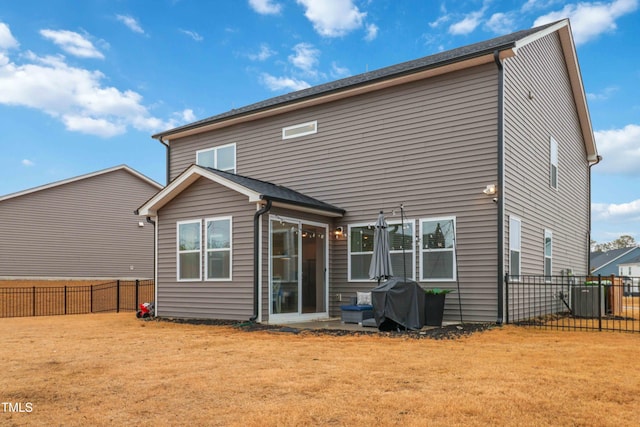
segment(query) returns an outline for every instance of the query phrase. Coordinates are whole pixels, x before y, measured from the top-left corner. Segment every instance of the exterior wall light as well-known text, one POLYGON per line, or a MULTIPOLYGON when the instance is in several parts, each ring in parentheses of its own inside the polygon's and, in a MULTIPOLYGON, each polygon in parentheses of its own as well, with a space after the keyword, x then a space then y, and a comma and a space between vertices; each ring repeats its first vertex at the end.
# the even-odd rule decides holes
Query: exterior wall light
POLYGON ((492 184, 491 185, 487 185, 485 189, 483 191, 484 194, 488 196, 492 196, 496 194, 497 192, 497 190, 496 185, 492 184))
POLYGON ((344 228, 341 226, 337 226, 334 232, 336 239, 338 239, 344 236, 344 228))

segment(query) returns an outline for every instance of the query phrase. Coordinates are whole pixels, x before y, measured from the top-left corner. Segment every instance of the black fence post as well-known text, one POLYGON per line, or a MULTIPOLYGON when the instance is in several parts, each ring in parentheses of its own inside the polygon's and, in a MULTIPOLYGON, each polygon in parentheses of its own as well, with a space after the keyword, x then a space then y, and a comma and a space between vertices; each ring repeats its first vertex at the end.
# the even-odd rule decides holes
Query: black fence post
POLYGON ((135 299, 134 310, 137 310, 139 302, 139 279, 136 279, 135 284, 135 299))
POLYGON ((90 288, 90 313, 93 313, 93 293, 94 285, 91 285, 90 288))
POLYGON ((64 297, 64 313, 66 316, 67 312, 67 287, 65 284, 64 289, 63 295, 64 297))
POLYGON ((32 310, 33 316, 36 316, 36 288, 37 287, 33 286, 32 291, 32 310))
POLYGON ((118 278, 116 285, 116 312, 119 313, 120 303, 120 281, 118 278))
POLYGON ((509 324, 510 320, 509 313, 509 274, 507 273, 506 272, 504 280, 505 286, 505 324, 509 324))
POLYGON ((598 327, 599 331, 602 331, 602 289, 601 274, 599 274, 598 277, 598 296, 597 294, 598 300, 598 327))

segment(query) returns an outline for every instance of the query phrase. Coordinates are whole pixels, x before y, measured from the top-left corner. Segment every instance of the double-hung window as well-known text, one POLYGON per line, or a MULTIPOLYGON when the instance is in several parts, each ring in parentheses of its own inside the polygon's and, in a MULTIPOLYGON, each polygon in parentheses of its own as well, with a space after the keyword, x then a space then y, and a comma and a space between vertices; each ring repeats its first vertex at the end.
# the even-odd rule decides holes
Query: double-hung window
POLYGON ((196 151, 196 164, 202 166, 217 169, 228 172, 235 173, 236 171, 236 144, 225 145, 196 151))
POLYGON ((194 220, 190 221, 181 221, 177 223, 177 281, 196 281, 201 280, 201 220, 194 220))
POLYGON ((456 279, 455 228, 456 224, 455 217, 442 217, 440 218, 434 218, 422 219, 420 224, 421 234, 421 255, 420 259, 421 281, 451 281, 456 279))
POLYGON ((552 136, 550 139, 550 186, 555 189, 559 188, 558 187, 558 144, 552 136))
MULTIPOLYGON (((415 220, 404 220, 404 227, 401 221, 388 221, 388 227, 391 264, 394 276, 415 279, 415 273, 414 262, 415 258, 414 235, 414 226, 415 220)), ((348 236, 349 264, 349 281, 370 281, 369 272, 373 252, 375 228, 370 225, 357 224, 349 226, 348 236)))
POLYGON ((544 230, 544 276, 549 277, 552 275, 552 231, 548 230, 544 230))
POLYGON ((509 218, 509 274, 512 276, 521 276, 521 219, 511 216, 509 218))
POLYGON ((232 251, 231 224, 232 220, 231 217, 221 217, 217 218, 210 218, 205 220, 206 234, 206 262, 205 267, 207 280, 231 280, 232 251))

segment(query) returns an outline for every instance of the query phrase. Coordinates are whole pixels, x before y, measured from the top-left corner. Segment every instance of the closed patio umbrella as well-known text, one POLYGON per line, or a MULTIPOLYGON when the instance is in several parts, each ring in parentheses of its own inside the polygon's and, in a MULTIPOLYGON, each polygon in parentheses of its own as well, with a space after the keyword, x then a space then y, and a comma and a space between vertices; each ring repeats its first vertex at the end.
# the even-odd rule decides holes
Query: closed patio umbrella
POLYGON ((379 216, 374 226, 374 239, 373 252, 369 272, 370 279, 376 279, 379 285, 382 279, 387 279, 393 276, 391 261, 389 235, 387 222, 384 217, 383 211, 380 212, 379 216))

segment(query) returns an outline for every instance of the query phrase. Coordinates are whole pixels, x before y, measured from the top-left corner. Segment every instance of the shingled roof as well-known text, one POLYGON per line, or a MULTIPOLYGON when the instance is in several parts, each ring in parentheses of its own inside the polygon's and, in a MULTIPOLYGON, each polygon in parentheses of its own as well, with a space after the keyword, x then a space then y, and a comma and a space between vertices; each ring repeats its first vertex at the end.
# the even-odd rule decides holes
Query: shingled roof
POLYGON ((339 91, 406 75, 486 55, 498 51, 514 48, 517 42, 558 23, 554 22, 541 26, 516 32, 484 41, 394 65, 323 84, 271 98, 185 125, 153 135, 152 138, 161 139, 167 136, 233 118, 316 97, 339 91))

